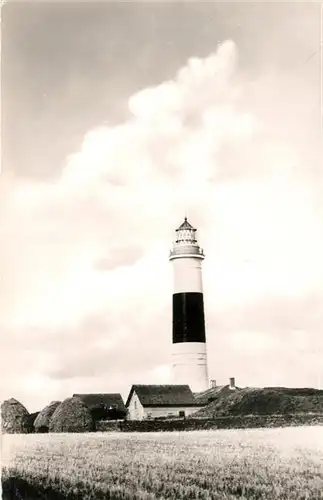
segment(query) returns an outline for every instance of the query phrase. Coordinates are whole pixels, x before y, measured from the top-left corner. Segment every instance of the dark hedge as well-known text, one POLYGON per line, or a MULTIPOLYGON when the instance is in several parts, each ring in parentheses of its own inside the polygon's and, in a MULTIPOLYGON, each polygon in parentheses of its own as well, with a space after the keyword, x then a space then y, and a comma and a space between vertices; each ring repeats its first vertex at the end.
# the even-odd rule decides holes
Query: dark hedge
POLYGON ((262 428, 271 427, 279 427, 309 425, 323 425, 323 414, 287 414, 283 415, 255 415, 237 416, 221 417, 210 419, 198 419, 156 420, 130 421, 108 422, 98 422, 96 427, 97 431, 144 432, 177 431, 186 431, 216 429, 262 428))

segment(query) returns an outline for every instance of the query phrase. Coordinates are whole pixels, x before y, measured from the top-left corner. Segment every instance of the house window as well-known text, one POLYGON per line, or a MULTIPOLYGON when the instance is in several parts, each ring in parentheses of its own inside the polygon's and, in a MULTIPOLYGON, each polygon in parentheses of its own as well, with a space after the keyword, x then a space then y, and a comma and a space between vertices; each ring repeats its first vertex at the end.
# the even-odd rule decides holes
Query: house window
POLYGON ((185 417, 185 411, 179 411, 179 416, 181 417, 185 417))
POLYGON ((134 408, 137 409, 137 401, 134 401, 134 408))

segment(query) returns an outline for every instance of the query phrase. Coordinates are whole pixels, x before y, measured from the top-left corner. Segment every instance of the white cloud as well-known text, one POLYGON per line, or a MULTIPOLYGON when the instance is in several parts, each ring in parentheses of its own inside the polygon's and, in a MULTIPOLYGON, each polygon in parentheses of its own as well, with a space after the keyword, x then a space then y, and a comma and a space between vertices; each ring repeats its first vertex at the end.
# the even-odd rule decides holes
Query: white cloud
MULTIPOLYGON (((302 164, 295 175, 293 166, 299 161, 293 140, 283 146, 274 137, 275 122, 265 123, 259 109, 259 88, 255 110, 248 96, 248 83, 237 79, 237 52, 234 43, 229 41, 220 46, 217 52, 204 59, 192 58, 173 80, 141 91, 129 99, 130 120, 115 127, 103 127, 87 132, 79 152, 68 157, 61 179, 50 184, 23 183, 17 179, 7 181, 7 193, 1 218, 4 234, 2 250, 3 340, 7 350, 16 357, 18 363, 2 365, 13 380, 11 385, 2 388, 6 398, 16 390, 27 401, 43 401, 42 390, 46 384, 49 399, 62 398, 72 392, 100 391, 106 379, 109 391, 146 378, 163 381, 170 375, 165 367, 171 338, 171 268, 167 260, 174 229, 185 213, 199 229, 200 239, 207 255, 204 268, 205 295, 210 342, 210 375, 217 379, 235 371, 250 386, 265 379, 266 345, 272 345, 267 328, 253 344, 252 354, 263 358, 253 373, 244 364, 247 338, 253 338, 246 325, 236 324, 232 340, 239 354, 232 353, 225 341, 216 327, 219 317, 223 328, 230 323, 237 307, 253 310, 261 300, 305 298, 313 292, 322 298, 323 254, 322 221, 316 210, 302 164), (47 366, 34 363, 40 342, 43 359, 50 359, 47 366), (27 363, 17 368, 24 359, 24 348, 32 344, 27 363), (270 127, 274 130, 269 142, 265 139, 270 127), (12 345, 4 334, 12 331, 12 345)), ((281 102, 273 102, 273 106, 280 118, 281 102)), ((263 320, 260 315, 256 328, 261 332, 263 320)), ((290 329, 296 327, 290 317, 290 329)), ((268 99, 267 88, 262 97, 268 99)))

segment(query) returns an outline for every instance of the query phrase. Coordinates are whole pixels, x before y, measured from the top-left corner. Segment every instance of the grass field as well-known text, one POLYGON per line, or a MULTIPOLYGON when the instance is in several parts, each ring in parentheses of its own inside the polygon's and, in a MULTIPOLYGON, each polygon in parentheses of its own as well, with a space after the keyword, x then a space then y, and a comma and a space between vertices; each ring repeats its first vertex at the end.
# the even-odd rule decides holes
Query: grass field
POLYGON ((323 499, 323 427, 303 427, 278 429, 202 431, 175 433, 96 433, 90 434, 8 435, 3 436, 2 444, 3 482, 10 477, 15 477, 16 498, 62 498, 97 499, 102 498, 135 500, 140 499, 252 499, 284 500, 323 499), (27 483, 31 489, 28 494, 23 490, 27 483))

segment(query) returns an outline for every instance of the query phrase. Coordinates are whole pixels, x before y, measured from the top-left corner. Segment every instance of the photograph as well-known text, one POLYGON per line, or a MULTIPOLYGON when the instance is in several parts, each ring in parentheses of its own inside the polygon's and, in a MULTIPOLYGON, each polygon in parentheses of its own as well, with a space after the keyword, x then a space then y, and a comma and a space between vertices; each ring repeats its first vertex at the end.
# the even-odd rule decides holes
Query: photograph
POLYGON ((3 0, 1 6, 0 335, 0 498, 11 500, 323 500, 323 3, 302 1, 96 0, 3 0))

